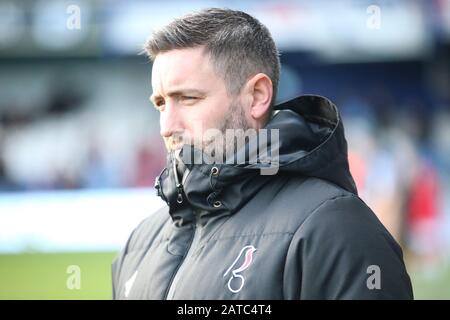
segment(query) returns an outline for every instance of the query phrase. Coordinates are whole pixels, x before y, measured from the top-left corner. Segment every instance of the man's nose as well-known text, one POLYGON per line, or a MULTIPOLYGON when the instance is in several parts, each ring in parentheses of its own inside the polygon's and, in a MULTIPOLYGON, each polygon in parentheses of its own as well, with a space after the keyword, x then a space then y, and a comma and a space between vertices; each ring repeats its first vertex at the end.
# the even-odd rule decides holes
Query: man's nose
POLYGON ((179 114, 179 110, 176 110, 176 106, 170 103, 166 103, 164 111, 160 113, 160 133, 162 137, 166 138, 170 137, 175 133, 182 132, 184 129, 182 116, 179 114))

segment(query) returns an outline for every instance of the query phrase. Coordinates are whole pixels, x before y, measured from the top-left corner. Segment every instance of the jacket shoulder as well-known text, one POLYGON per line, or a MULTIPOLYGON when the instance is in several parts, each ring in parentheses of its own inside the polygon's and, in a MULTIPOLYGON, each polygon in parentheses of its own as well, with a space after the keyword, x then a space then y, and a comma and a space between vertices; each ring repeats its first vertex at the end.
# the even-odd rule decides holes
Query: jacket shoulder
POLYGON ((288 259, 291 263, 286 266, 286 275, 295 273, 301 275, 299 297, 306 299, 409 299, 413 297, 411 283, 404 264, 401 248, 381 223, 369 207, 355 195, 347 194, 328 199, 311 212, 295 233, 288 251, 288 259))
POLYGON ((297 230, 308 218, 313 212, 325 202, 336 198, 354 196, 353 194, 333 184, 319 178, 300 176, 293 176, 289 177, 283 176, 278 179, 274 179, 273 183, 268 184, 257 196, 252 202, 258 206, 260 210, 250 210, 255 219, 266 221, 265 228, 265 232, 281 232, 294 234, 297 230))
POLYGON ((297 175, 291 176, 284 174, 274 177, 244 206, 230 218, 229 223, 225 224, 223 230, 215 235, 215 238, 225 238, 234 237, 242 235, 251 235, 276 234, 293 235, 301 225, 315 209, 327 200, 342 196, 350 195, 351 193, 333 184, 321 179, 297 175))
POLYGON ((157 241, 161 231, 166 224, 171 220, 168 211, 169 209, 166 204, 165 206, 156 211, 139 223, 130 236, 126 248, 128 252, 135 250, 146 249, 153 243, 157 241))
POLYGON ((112 276, 113 298, 117 298, 117 290, 120 280, 123 276, 129 278, 132 271, 130 267, 124 267, 124 263, 126 261, 132 265, 136 266, 145 254, 145 253, 151 245, 158 241, 158 238, 162 236, 161 233, 162 228, 168 223, 170 216, 168 213, 168 207, 166 206, 158 210, 142 221, 132 232, 123 248, 119 252, 112 262, 112 276))

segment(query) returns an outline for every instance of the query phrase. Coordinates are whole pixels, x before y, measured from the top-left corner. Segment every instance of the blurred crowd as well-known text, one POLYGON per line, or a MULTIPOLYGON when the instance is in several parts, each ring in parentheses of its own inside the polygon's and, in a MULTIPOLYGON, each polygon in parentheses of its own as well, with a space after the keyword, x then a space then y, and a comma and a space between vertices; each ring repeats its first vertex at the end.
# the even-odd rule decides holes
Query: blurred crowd
POLYGON ((57 66, 54 70, 44 62, 38 67, 30 68, 26 66, 18 69, 20 75, 12 83, 9 72, 0 72, 0 81, 8 84, 2 88, 3 99, 0 104, 0 191, 21 191, 94 188, 153 187, 154 179, 161 170, 165 161, 164 147, 159 135, 157 111, 152 109, 147 99, 149 95, 149 65, 138 66, 140 76, 131 77, 132 70, 128 70, 128 74, 120 70, 120 66, 113 67, 105 72, 95 63, 68 63, 72 67, 79 67, 78 75, 74 74, 65 66, 57 66), (43 79, 38 79, 41 69, 48 74, 43 79), (36 85, 33 80, 40 81, 36 85), (22 90, 28 90, 25 94, 22 90))
POLYGON ((425 270, 430 273, 449 258, 450 209, 449 205, 450 189, 450 111, 448 107, 438 109, 425 115, 413 108, 400 109, 394 98, 383 100, 384 108, 376 108, 377 99, 363 98, 356 96, 349 96, 341 104, 349 147, 349 159, 351 171, 357 185, 360 197, 365 200, 392 235, 404 248, 409 259, 414 260, 413 266, 420 270, 425 270))

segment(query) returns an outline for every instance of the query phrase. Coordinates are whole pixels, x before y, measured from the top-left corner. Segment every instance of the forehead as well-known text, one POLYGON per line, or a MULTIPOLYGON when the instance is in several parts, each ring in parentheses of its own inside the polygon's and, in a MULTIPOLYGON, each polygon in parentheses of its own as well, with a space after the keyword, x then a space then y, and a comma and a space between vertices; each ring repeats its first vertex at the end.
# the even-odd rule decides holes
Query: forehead
POLYGON ((222 79, 218 76, 213 67, 208 55, 203 52, 203 47, 190 48, 171 50, 157 55, 154 61, 152 69, 152 86, 155 91, 162 92, 184 86, 209 87, 216 85, 223 84, 222 79))

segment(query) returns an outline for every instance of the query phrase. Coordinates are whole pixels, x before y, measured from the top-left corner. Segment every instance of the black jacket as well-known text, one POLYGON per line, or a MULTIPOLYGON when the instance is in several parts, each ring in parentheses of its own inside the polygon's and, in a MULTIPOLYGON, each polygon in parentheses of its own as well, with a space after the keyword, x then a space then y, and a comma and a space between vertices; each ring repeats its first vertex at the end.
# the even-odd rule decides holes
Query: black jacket
POLYGON ((317 96, 302 96, 274 107, 279 110, 267 124, 266 129, 279 129, 279 169, 276 175, 261 175, 261 168, 268 164, 199 164, 175 163, 171 156, 167 167, 157 180, 156 187, 167 205, 147 218, 134 230, 125 246, 113 263, 113 295, 115 299, 402 299, 413 299, 411 283, 404 264, 400 247, 366 204, 358 197, 355 185, 348 168, 347 149, 343 126, 337 108, 327 99, 317 96))

